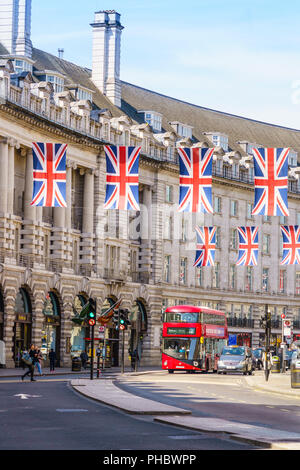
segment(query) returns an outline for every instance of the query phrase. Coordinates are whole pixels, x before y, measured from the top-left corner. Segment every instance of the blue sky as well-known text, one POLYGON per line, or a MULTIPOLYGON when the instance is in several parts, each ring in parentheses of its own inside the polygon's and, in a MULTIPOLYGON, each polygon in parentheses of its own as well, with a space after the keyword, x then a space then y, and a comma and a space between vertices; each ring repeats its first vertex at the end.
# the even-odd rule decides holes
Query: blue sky
POLYGON ((92 53, 92 31, 90 26, 96 10, 115 9, 120 13, 123 26, 121 54, 121 79, 155 91, 203 106, 264 121, 300 129, 300 3, 295 0, 190 0, 183 1, 175 0, 86 0, 82 2, 71 0, 53 0, 49 2, 32 0, 32 40, 35 47, 57 55, 57 48, 65 48, 65 59, 83 66, 91 67, 92 53))

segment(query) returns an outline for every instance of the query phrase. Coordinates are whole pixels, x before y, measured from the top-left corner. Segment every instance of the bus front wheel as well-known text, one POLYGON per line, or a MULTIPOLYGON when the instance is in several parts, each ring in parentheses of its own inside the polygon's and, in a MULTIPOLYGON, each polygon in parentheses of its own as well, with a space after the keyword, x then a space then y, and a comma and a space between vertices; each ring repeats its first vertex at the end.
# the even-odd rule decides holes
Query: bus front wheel
POLYGON ((174 370, 168 370, 168 372, 169 374, 174 373, 174 370))

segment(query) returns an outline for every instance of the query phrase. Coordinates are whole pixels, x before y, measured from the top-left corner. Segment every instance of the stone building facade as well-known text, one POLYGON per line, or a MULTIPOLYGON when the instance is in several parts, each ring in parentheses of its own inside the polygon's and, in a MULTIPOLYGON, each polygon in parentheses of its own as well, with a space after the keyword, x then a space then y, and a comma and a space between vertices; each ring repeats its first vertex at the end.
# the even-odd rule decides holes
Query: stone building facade
MULTIPOLYGON (((281 333, 280 313, 285 312, 292 321, 294 334, 300 334, 300 270, 295 266, 280 267, 281 244, 280 223, 300 224, 300 189, 295 170, 300 144, 299 131, 266 124, 190 104, 120 81, 120 44, 122 27, 119 14, 114 11, 97 12, 92 26, 94 33, 93 70, 89 70, 32 47, 30 36, 31 0, 16 1, 0 0, 0 17, 4 10, 14 26, 0 35, 0 338, 5 344, 7 367, 19 366, 20 351, 32 343, 41 347, 46 357, 51 347, 55 349, 61 366, 70 365, 72 357, 88 345, 84 338, 89 336, 89 332, 74 325, 71 319, 89 297, 96 298, 99 314, 121 297, 123 306, 132 312, 132 324, 125 334, 126 348, 138 347, 142 365, 159 365, 160 358, 161 313, 164 307, 180 303, 214 306, 228 313, 229 332, 242 343, 257 347, 264 338, 258 322, 267 304, 272 313, 274 342, 281 333), (289 193, 290 216, 285 220, 250 216, 254 198, 252 148, 256 146, 291 147, 289 193), (213 185, 214 215, 177 213, 179 171, 177 150, 179 146, 214 146, 213 185), (107 143, 141 146, 140 177, 140 212, 104 211, 106 162, 103 147, 107 143), (31 207, 32 188, 32 142, 67 142, 67 209, 31 207), (260 250, 258 267, 235 267, 237 253, 237 225, 260 225, 260 250), (216 267, 197 269, 193 267, 197 225, 217 225, 216 267), (17 42, 14 29, 19 21, 25 28, 17 28, 17 42)), ((118 333, 109 325, 106 331, 110 365, 119 364, 118 333)))

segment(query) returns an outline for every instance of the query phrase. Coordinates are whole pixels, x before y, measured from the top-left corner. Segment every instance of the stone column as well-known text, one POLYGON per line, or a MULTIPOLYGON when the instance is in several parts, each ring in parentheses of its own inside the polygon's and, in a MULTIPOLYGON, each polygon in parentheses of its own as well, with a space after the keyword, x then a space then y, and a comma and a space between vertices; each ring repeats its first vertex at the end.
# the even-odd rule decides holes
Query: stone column
POLYGON ((148 284, 151 277, 152 272, 151 257, 151 250, 152 242, 151 244, 152 235, 151 237, 152 227, 151 223, 152 205, 152 190, 150 186, 146 186, 143 191, 143 203, 141 209, 141 216, 142 214, 141 221, 141 282, 147 284, 148 284))
POLYGON ((26 158, 25 179, 24 202, 24 219, 21 234, 23 237, 22 244, 23 242, 23 254, 35 254, 35 246, 36 230, 35 226, 36 214, 36 207, 31 205, 33 190, 33 164, 32 149, 21 149, 21 156, 26 158))
POLYGON ((65 210, 65 227, 69 230, 71 230, 72 226, 72 178, 72 174, 74 163, 68 160, 67 159, 66 178, 66 197, 67 207, 65 210))
POLYGON ((7 196, 7 211, 10 215, 14 213, 14 190, 15 184, 14 180, 15 172, 15 148, 17 144, 13 140, 9 141, 8 152, 8 176, 7 183, 8 187, 7 196))
POLYGON ((24 201, 24 219, 27 220, 34 221, 36 218, 36 207, 31 205, 32 198, 33 192, 33 158, 31 149, 25 150, 25 148, 22 152, 22 156, 26 156, 25 184, 24 201))
POLYGON ((107 216, 107 212, 104 208, 105 194, 106 185, 105 181, 106 167, 105 154, 103 150, 99 155, 97 160, 98 164, 98 169, 95 175, 94 194, 95 192, 95 233, 96 237, 95 242, 95 262, 97 267, 97 271, 101 278, 102 277, 105 269, 103 261, 105 254, 105 245, 104 241, 105 235, 105 225, 107 216))
POLYGON ((15 367, 13 355, 14 328, 15 318, 15 314, 14 307, 15 309, 16 290, 15 286, 11 285, 7 282, 3 283, 9 285, 4 285, 4 297, 5 301, 4 318, 4 338, 6 353, 6 368, 13 368, 15 367))
POLYGON ((76 163, 68 159, 66 166, 66 200, 67 206, 65 209, 65 253, 67 264, 71 270, 73 258, 73 238, 71 233, 72 231, 72 176, 73 168, 76 168, 76 163))
POLYGON ((95 256, 94 249, 94 171, 89 169, 85 170, 84 186, 83 207, 83 218, 80 253, 81 259, 81 268, 82 274, 90 275, 92 269, 92 265, 95 266, 94 257, 95 256))
POLYGON ((66 209, 63 207, 56 207, 54 208, 54 212, 53 223, 54 227, 60 228, 64 228, 65 226, 65 215, 66 209))
POLYGON ((0 169, 1 167, 0 176, 0 213, 7 214, 7 208, 8 196, 7 198, 8 190, 8 139, 3 137, 0 141, 0 169))
POLYGON ((82 229, 83 233, 88 234, 93 234, 94 232, 93 228, 94 224, 94 175, 92 170, 87 169, 85 172, 84 185, 83 209, 83 220, 82 229))

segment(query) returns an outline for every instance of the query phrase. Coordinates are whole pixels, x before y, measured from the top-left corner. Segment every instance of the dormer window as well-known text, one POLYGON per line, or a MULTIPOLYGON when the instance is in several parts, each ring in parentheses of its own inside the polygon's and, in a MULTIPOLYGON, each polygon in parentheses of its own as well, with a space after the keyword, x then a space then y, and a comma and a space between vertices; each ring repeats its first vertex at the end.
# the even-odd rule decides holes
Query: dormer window
POLYGON ((218 147, 218 146, 223 148, 223 149, 226 153, 228 150, 228 138, 226 135, 218 134, 214 134, 212 137, 212 141, 214 146, 218 147))
POLYGON ((206 135, 210 138, 210 139, 214 147, 220 147, 226 152, 228 152, 228 136, 224 134, 217 132, 207 132, 203 134, 206 135))
POLYGON ((143 113, 144 115, 144 122, 148 123, 152 128, 155 131, 161 132, 162 126, 162 115, 159 113, 152 111, 139 111, 139 113, 143 113))
POLYGON ((179 123, 181 122, 170 122, 170 124, 179 136, 183 137, 184 138, 188 138, 192 139, 192 135, 193 127, 185 124, 179 123))
POLYGON ((253 153, 253 148, 256 146, 253 144, 248 143, 247 146, 247 150, 246 150, 248 154, 252 155, 253 153))
POLYGON ((32 65, 33 61, 28 61, 23 59, 15 58, 13 61, 14 69, 16 74, 19 74, 26 71, 27 72, 31 72, 32 74, 32 65))
POLYGON ((92 93, 88 92, 88 91, 78 87, 76 95, 77 100, 88 100, 92 102, 92 93))
POLYGON ((238 144, 242 147, 243 151, 250 155, 253 155, 253 149, 256 148, 262 147, 262 146, 252 142, 253 143, 251 143, 247 141, 238 141, 237 144, 238 144))
POLYGON ((292 150, 290 150, 288 157, 288 165, 291 167, 297 167, 297 161, 298 153, 292 150))
POLYGON ((63 91, 64 89, 64 79, 61 78, 55 75, 46 75, 46 81, 51 83, 52 84, 54 89, 54 93, 59 93, 63 91))
POLYGON ((60 73, 48 70, 44 70, 46 71, 35 72, 35 75, 38 76, 41 81, 45 81, 51 83, 53 87, 54 93, 59 93, 63 91, 64 91, 64 76, 60 73))
POLYGON ((73 93, 76 100, 79 101, 83 101, 87 100, 91 102, 92 104, 93 96, 93 91, 80 85, 81 84, 72 84, 64 86, 73 93))

